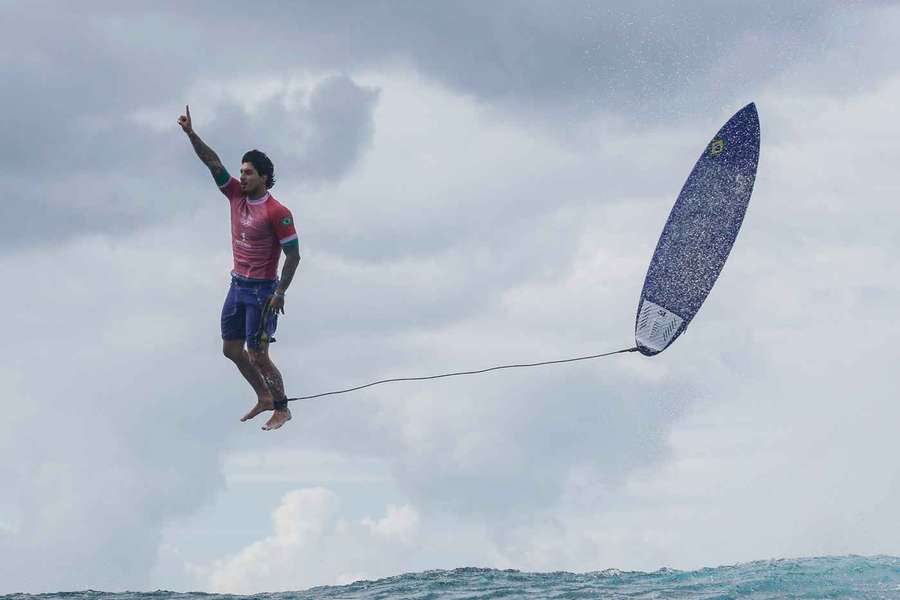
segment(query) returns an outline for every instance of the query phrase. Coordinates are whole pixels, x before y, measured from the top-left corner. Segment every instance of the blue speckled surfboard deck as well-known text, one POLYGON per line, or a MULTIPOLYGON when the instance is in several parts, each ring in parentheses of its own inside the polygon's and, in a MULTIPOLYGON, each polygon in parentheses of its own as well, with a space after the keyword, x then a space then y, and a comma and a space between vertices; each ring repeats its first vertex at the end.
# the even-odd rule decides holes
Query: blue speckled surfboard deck
POLYGON ((753 188, 759 156, 760 130, 756 107, 752 102, 735 114, 714 136, 693 168, 672 208, 649 266, 637 311, 635 337, 638 350, 645 355, 651 356, 663 351, 684 331, 703 303, 719 275, 733 245, 743 220, 753 188))

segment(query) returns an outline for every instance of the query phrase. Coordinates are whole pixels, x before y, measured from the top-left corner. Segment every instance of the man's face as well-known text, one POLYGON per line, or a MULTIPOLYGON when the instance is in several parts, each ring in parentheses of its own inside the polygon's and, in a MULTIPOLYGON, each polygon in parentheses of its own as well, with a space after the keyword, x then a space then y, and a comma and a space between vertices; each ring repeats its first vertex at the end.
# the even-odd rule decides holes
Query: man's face
POLYGON ((265 189, 265 177, 261 177, 256 170, 253 164, 249 162, 244 162, 241 167, 240 172, 240 183, 242 191, 257 189, 260 185, 265 189))

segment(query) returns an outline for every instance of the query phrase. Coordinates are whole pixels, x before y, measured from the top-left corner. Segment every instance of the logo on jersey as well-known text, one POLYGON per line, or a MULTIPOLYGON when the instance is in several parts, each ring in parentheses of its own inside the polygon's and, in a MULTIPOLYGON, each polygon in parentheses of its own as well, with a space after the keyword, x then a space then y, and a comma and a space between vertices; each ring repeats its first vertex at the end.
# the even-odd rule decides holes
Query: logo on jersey
POLYGON ((725 140, 722 138, 716 138, 710 143, 709 148, 710 155, 714 157, 717 156, 723 152, 725 148, 725 140))
POLYGON ((281 224, 284 225, 288 225, 292 224, 292 220, 291 217, 285 217, 281 220, 281 224))

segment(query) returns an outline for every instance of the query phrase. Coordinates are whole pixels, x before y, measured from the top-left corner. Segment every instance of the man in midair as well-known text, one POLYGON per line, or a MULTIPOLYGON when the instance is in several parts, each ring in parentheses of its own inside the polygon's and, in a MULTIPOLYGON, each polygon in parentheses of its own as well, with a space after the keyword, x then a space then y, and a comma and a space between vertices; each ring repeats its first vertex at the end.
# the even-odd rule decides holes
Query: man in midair
POLYGON ((273 164, 266 155, 258 150, 252 150, 243 155, 239 180, 231 177, 214 151, 207 146, 193 130, 189 106, 177 121, 189 138, 198 156, 209 169, 217 185, 230 203, 232 242, 234 265, 231 275, 231 285, 222 310, 221 325, 224 355, 232 361, 257 394, 257 404, 240 421, 248 421, 264 411, 273 410, 273 414, 262 428, 266 430, 278 429, 291 418, 281 375, 268 355, 268 345, 276 329, 278 312, 284 314, 285 295, 300 261, 299 242, 291 213, 267 191, 275 184, 273 164), (282 250, 286 256, 281 277, 277 278, 278 264, 282 250))

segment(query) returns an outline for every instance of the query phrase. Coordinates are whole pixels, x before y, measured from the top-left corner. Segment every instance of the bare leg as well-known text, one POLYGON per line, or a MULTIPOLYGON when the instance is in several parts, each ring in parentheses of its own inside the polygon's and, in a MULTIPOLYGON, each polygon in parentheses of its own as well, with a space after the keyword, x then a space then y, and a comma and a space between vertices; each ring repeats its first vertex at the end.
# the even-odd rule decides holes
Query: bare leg
MULTIPOLYGON (((283 380, 281 374, 268 355, 268 344, 263 344, 260 348, 248 350, 251 361, 267 385, 272 398, 283 399, 287 396, 284 391, 283 380)), ((273 415, 262 428, 265 430, 275 430, 291 419, 290 409, 286 408, 275 410, 273 415)), ((273 409, 274 402, 268 406, 273 409)))
POLYGON ((262 375, 254 364, 249 354, 244 348, 244 340, 224 340, 223 345, 223 352, 225 356, 234 362, 242 375, 248 382, 256 393, 258 400, 257 405, 240 420, 243 421, 251 419, 260 413, 273 408, 273 396, 262 375))

